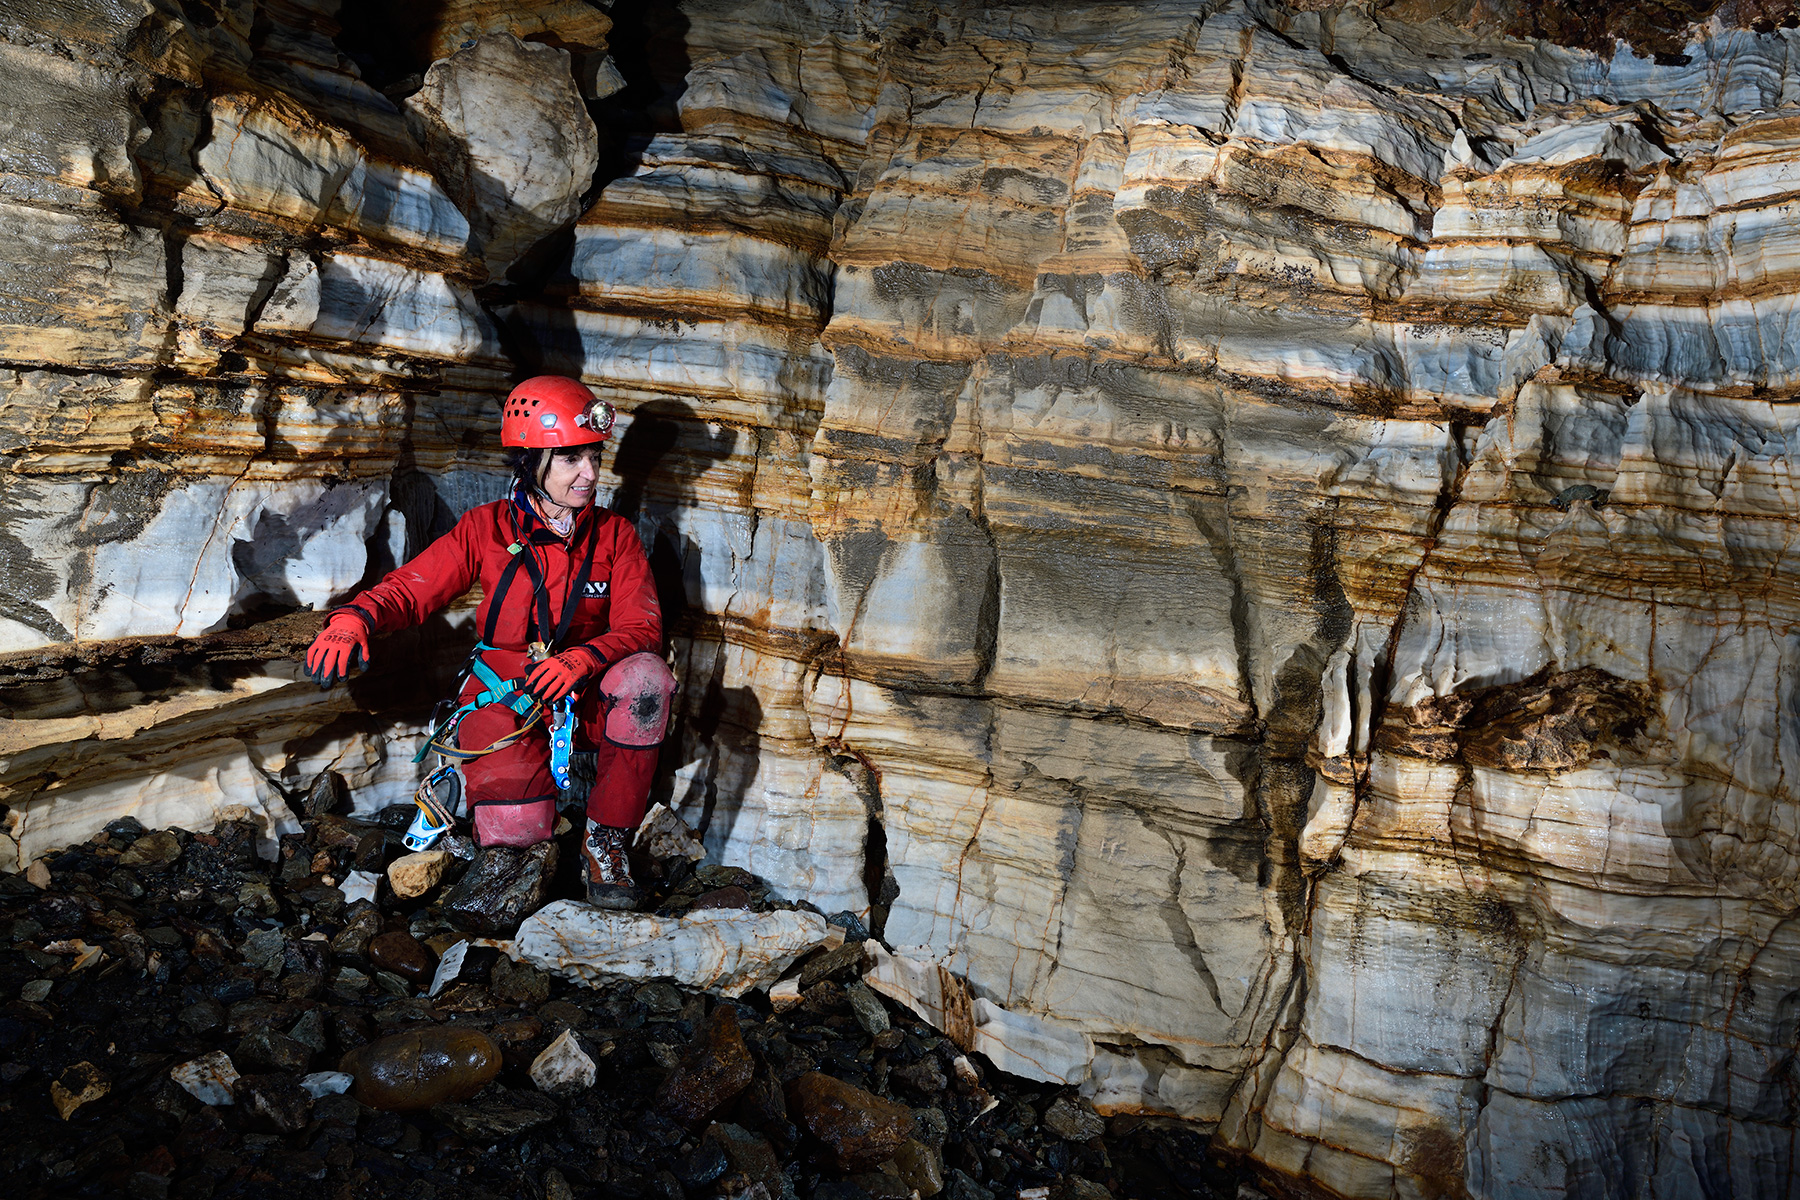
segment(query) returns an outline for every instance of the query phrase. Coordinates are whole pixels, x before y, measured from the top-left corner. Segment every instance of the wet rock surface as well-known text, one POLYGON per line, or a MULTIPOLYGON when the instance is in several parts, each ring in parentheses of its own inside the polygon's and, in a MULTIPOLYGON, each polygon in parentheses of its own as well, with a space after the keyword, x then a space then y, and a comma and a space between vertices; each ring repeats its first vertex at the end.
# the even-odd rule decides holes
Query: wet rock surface
MULTIPOLYGON (((779 1016, 759 990, 731 1000, 659 981, 616 980, 587 987, 477 946, 464 946, 455 979, 427 998, 432 975, 415 968, 464 941, 441 908, 447 883, 420 897, 345 904, 335 885, 368 849, 367 829, 325 812, 286 840, 274 864, 235 852, 251 831, 117 831, 44 860, 46 887, 0 875, 0 1114, 8 1124, 0 1171, 27 1198, 116 1195, 185 1198, 288 1196, 726 1198, 1010 1197, 1037 1187, 1056 1200, 1236 1195, 1236 1180, 1209 1160, 1194 1131, 1120 1117, 1105 1125, 1072 1094, 1006 1077, 978 1058, 959 1071, 960 1049, 856 981, 854 957, 823 947, 790 972, 820 976, 779 1016), (151 840, 144 875, 117 867, 121 845, 151 840), (44 948, 77 939, 95 951, 88 961, 44 948)), ((653 884, 653 904, 668 918, 722 887, 738 889, 756 911, 782 907, 753 876, 680 862, 653 884)))

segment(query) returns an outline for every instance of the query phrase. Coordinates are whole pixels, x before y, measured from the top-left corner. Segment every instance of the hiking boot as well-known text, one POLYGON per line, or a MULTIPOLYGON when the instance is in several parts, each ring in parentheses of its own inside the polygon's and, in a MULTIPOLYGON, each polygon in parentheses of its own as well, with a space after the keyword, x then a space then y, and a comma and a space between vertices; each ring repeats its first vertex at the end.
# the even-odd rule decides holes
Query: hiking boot
POLYGON ((601 825, 590 819, 587 823, 582 852, 587 884, 587 902, 595 908, 634 911, 642 901, 642 892, 632 881, 627 854, 627 847, 631 831, 625 828, 601 825))

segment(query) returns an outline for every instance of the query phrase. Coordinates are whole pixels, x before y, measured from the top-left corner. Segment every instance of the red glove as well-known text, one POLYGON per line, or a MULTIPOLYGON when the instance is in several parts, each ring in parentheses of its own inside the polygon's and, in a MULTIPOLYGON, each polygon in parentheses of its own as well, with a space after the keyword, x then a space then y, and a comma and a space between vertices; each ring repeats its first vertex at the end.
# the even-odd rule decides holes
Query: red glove
POLYGON ((526 678, 525 690, 544 705, 553 704, 569 695, 595 673, 595 665, 591 655, 579 650, 565 652, 537 664, 526 678))
POLYGON ((304 662, 308 673, 322 688, 328 688, 341 678, 347 680, 353 667, 366 663, 369 658, 368 630, 364 621, 349 613, 338 613, 329 618, 325 627, 307 650, 304 662))

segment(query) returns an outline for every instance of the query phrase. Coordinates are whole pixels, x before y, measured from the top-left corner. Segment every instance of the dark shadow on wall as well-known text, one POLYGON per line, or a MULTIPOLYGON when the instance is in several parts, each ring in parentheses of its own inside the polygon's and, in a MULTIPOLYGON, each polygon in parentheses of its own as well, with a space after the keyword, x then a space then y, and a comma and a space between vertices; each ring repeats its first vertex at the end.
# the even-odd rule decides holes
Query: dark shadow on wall
MULTIPOLYGON (((724 687, 726 656, 722 645, 713 643, 712 670, 702 687, 684 686, 684 697, 694 707, 678 714, 661 766, 668 774, 671 795, 667 802, 714 848, 729 840, 760 772, 760 728, 764 710, 751 687, 724 687), (694 766, 677 792, 674 773, 694 766)), ((701 656, 701 646, 695 645, 686 660, 693 665, 701 656)))
POLYGON ((700 546, 683 531, 683 514, 696 508, 697 498, 692 482, 716 463, 732 456, 740 431, 726 427, 712 428, 690 405, 678 400, 654 400, 632 411, 611 465, 619 481, 610 507, 636 526, 644 542, 662 608, 665 633, 670 636, 690 635, 709 624, 705 611, 700 546))
POLYGON ((644 542, 663 615, 665 636, 676 651, 675 669, 680 683, 673 724, 659 769, 656 794, 714 842, 729 836, 759 771, 761 704, 750 687, 725 687, 726 655, 716 613, 706 613, 701 546, 684 528, 699 502, 693 482, 736 450, 739 430, 709 425, 691 405, 666 398, 646 403, 631 413, 610 467, 619 480, 610 507, 636 526, 644 542))
POLYGON ((444 19, 447 0, 360 0, 342 6, 336 16, 341 28, 334 41, 338 49, 356 64, 364 81, 379 92, 402 95, 417 89, 412 77, 421 77, 430 65, 432 38, 444 19))
POLYGON ((590 105, 591 113, 601 132, 601 164, 596 180, 602 184, 634 173, 646 147, 655 134, 681 132, 679 108, 692 64, 686 44, 690 23, 676 4, 666 0, 620 0, 609 10, 614 24, 608 36, 609 52, 626 85, 619 91, 590 105))

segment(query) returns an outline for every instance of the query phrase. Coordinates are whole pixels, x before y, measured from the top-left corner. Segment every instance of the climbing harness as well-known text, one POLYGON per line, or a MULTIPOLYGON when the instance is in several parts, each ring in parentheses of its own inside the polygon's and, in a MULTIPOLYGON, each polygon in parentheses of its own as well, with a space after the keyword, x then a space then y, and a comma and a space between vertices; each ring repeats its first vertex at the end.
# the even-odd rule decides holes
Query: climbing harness
POLYGON ((551 774, 558 788, 567 791, 571 781, 570 764, 575 723, 573 692, 548 708, 524 689, 523 678, 502 679, 482 658, 486 652, 494 650, 500 610, 521 565, 532 581, 535 604, 528 654, 534 663, 550 657, 565 636, 590 575, 599 538, 596 530, 591 532, 584 560, 567 593, 560 619, 552 622, 547 583, 522 533, 508 548, 512 558, 498 580, 483 631, 452 693, 459 696, 472 673, 484 689, 434 725, 413 760, 416 765, 435 752, 443 763, 420 784, 414 798, 419 810, 403 840, 410 851, 426 850, 453 825, 456 805, 444 803, 436 793, 459 771, 457 765, 509 747, 524 738, 541 722, 549 733, 551 774), (508 708, 520 718, 520 727, 480 749, 464 749, 457 744, 457 733, 463 721, 476 710, 495 703, 508 708), (546 630, 552 634, 548 640, 540 640, 546 630))

